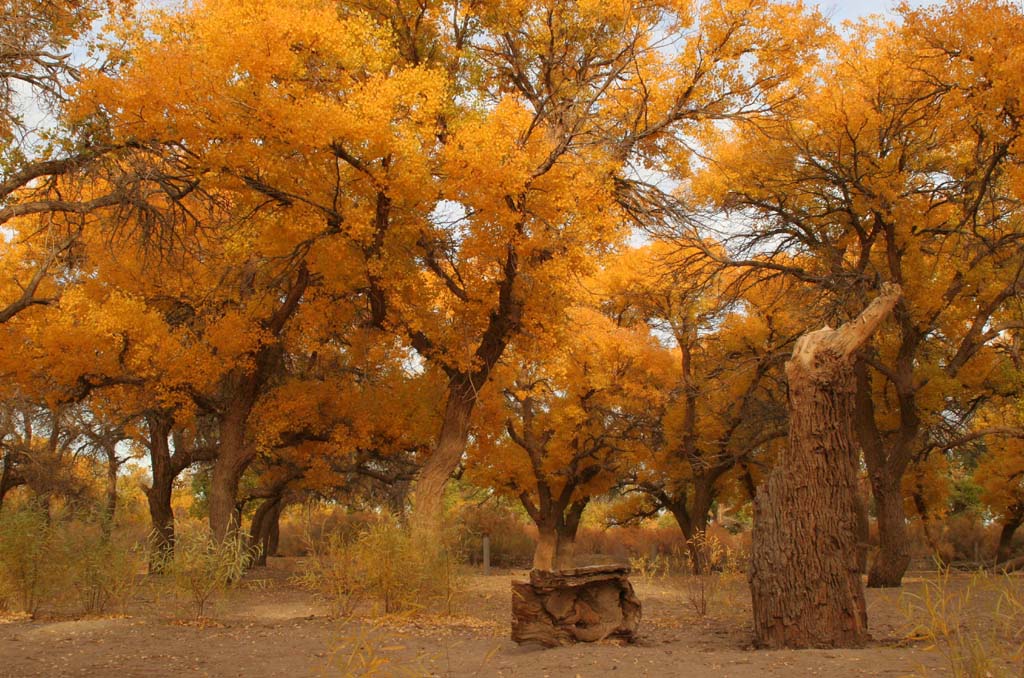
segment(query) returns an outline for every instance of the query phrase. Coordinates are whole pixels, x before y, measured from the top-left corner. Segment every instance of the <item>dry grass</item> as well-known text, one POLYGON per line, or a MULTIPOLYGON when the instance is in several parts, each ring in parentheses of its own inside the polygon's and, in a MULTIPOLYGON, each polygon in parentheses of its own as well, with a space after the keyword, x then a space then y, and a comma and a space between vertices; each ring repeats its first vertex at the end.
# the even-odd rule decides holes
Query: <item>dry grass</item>
POLYGON ((940 653, 954 676, 966 678, 1012 678, 1024 675, 1024 581, 1021 577, 980 571, 970 574, 964 582, 963 577, 955 577, 949 568, 943 568, 933 577, 924 580, 918 592, 904 591, 901 595, 901 606, 910 625, 909 638, 923 640, 940 653))

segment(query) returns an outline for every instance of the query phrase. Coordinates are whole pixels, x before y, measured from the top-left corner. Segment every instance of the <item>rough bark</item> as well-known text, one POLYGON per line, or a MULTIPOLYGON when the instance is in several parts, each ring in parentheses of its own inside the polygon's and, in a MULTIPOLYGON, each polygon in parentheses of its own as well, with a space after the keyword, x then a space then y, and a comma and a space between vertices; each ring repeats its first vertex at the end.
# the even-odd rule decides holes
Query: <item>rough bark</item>
POLYGON ((827 328, 801 336, 785 369, 789 384, 790 444, 757 495, 750 578, 753 606, 755 641, 760 647, 861 647, 867 639, 867 614, 858 561, 857 498, 856 470, 858 457, 852 422, 857 388, 853 370, 856 353, 868 340, 899 298, 899 287, 885 285, 881 294, 857 319, 836 330, 827 328))
POLYGON ((554 572, 535 570, 530 573, 530 581, 512 582, 512 611, 513 617, 511 637, 516 643, 537 642, 549 647, 568 645, 578 642, 596 642, 611 637, 617 637, 629 641, 634 639, 642 615, 641 606, 628 579, 629 568, 618 566, 596 566, 554 572))

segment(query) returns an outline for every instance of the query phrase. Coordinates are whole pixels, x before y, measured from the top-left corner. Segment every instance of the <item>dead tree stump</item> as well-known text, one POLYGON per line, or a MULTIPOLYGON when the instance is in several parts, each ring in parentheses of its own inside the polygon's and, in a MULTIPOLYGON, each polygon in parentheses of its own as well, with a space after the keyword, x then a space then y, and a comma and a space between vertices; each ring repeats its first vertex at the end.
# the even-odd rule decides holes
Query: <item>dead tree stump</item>
POLYGON ((641 606, 628 579, 629 570, 628 566, 593 566, 557 571, 531 570, 529 581, 512 582, 512 639, 518 643, 534 641, 549 647, 568 645, 578 642, 594 642, 612 637, 633 641, 641 618, 641 606))
POLYGON ((867 640, 867 618, 859 557, 857 474, 858 448, 852 429, 855 389, 854 366, 857 352, 864 346, 900 298, 900 287, 888 285, 857 319, 835 330, 827 327, 800 337, 785 368, 789 384, 790 443, 757 493, 750 578, 756 643, 763 647, 858 647, 867 640))

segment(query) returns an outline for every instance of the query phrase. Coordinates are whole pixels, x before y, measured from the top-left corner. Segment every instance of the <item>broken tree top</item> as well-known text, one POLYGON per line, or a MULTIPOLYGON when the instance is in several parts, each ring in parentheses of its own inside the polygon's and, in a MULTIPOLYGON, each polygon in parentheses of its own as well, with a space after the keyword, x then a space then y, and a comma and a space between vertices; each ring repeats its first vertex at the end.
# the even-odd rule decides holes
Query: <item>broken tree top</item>
POLYGON ((627 577, 630 571, 628 566, 608 566, 604 565, 553 571, 531 570, 529 582, 512 582, 512 639, 519 643, 534 641, 550 647, 581 642, 594 642, 610 637, 633 640, 641 618, 641 606, 627 577))

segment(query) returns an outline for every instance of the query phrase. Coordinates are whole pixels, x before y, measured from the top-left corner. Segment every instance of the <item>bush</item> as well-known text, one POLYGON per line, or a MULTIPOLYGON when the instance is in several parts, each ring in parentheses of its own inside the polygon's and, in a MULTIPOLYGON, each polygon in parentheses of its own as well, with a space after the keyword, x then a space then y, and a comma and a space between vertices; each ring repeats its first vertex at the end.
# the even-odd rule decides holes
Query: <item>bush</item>
POLYGON ((59 541, 46 510, 39 506, 29 504, 13 510, 7 510, 0 517, 0 596, 5 602, 6 607, 35 616, 43 603, 52 601, 64 588, 64 570, 65 554, 61 552, 59 541))
POLYGON ((280 519, 280 531, 278 547, 278 553, 283 556, 306 556, 327 549, 330 541, 338 534, 347 539, 353 538, 379 519, 376 514, 364 512, 352 512, 342 507, 327 505, 321 502, 312 501, 304 504, 287 507, 280 519))
POLYGON ((141 550, 139 544, 121 532, 107 533, 102 524, 74 522, 63 526, 64 535, 62 539, 67 557, 66 561, 70 587, 76 594, 80 611, 86 614, 103 614, 114 608, 122 611, 136 587, 138 574, 143 562, 141 550))
POLYGON ((333 614, 349 616, 363 600, 370 600, 379 612, 388 613, 435 610, 451 613, 455 593, 458 589, 457 558, 449 539, 429 540, 415 536, 401 526, 394 517, 385 517, 371 524, 355 536, 336 534, 327 540, 327 546, 313 553, 296 582, 313 590, 327 602, 333 614))
POLYGON ((175 595, 186 598, 195 620, 203 619, 212 600, 240 578, 257 555, 258 550, 249 546, 245 535, 238 533, 230 535, 223 541, 215 540, 204 526, 186 524, 179 527, 176 535, 174 553, 166 555, 166 560, 159 568, 173 583, 175 595))
POLYGON ((133 590, 140 561, 140 554, 133 541, 123 533, 106 530, 101 522, 73 518, 62 514, 51 517, 46 509, 38 505, 27 504, 16 509, 5 511, 0 518, 0 597, 7 607, 35 616, 43 606, 56 607, 66 604, 77 604, 77 611, 87 614, 103 614, 113 606, 124 606, 133 590))

